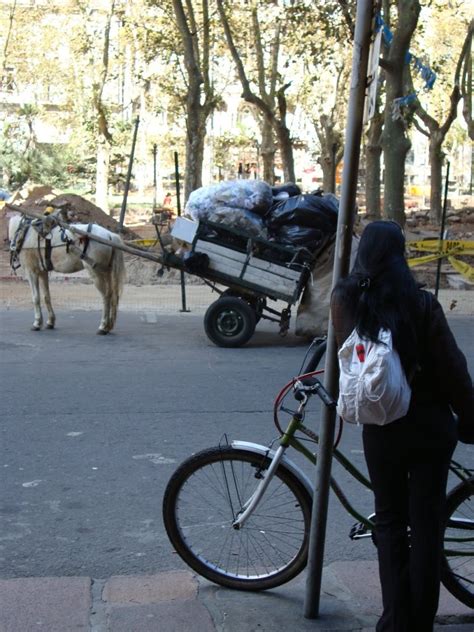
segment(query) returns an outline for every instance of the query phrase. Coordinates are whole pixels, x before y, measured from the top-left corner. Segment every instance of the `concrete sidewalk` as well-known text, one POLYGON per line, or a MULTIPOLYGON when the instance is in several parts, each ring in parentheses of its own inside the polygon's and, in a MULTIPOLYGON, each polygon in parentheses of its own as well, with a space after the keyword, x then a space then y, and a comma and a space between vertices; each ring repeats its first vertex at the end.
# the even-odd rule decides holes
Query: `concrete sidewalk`
MULTIPOLYGON (((145 576, 118 576, 103 580, 85 577, 0 579, 0 632, 29 632, 40 630, 47 632, 184 632, 191 630, 198 632, 278 632, 289 629, 368 632, 373 630, 380 611, 380 593, 375 562, 335 562, 324 569, 320 616, 317 620, 304 619, 305 579, 304 575, 275 590, 259 593, 238 592, 216 586, 185 570, 171 571, 145 576)), ((446 632, 474 632, 474 612, 453 599, 443 588, 435 630, 446 632)))

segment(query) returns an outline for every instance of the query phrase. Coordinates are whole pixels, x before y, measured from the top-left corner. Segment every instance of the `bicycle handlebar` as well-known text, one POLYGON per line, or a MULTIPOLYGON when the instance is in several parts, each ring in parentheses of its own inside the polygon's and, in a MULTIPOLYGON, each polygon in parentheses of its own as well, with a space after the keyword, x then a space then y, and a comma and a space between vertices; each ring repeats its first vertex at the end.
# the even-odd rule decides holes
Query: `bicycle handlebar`
POLYGON ((315 377, 309 377, 305 378, 302 378, 296 381, 294 385, 295 397, 298 401, 303 401, 313 394, 316 394, 328 408, 335 409, 337 404, 336 402, 327 391, 319 379, 315 377))

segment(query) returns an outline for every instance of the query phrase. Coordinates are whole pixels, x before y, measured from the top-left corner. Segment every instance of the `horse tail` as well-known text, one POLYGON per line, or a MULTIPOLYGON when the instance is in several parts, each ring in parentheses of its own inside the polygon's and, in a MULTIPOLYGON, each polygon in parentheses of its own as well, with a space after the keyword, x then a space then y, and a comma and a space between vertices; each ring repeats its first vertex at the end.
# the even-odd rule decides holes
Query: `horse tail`
MULTIPOLYGON (((117 317, 119 302, 126 276, 126 272, 123 251, 117 248, 113 248, 110 273, 111 293, 110 316, 110 321, 111 329, 114 325, 117 317)), ((124 244, 119 235, 113 235, 113 242, 120 244, 124 244)))

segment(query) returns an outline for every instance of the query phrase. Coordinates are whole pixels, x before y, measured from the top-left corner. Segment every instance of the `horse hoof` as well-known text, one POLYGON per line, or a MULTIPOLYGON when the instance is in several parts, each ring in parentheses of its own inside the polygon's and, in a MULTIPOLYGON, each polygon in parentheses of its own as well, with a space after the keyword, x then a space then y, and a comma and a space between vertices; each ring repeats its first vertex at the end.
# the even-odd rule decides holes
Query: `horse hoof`
POLYGON ((47 324, 46 327, 46 329, 54 329, 54 324, 47 324))
POLYGON ((35 325, 31 327, 31 331, 39 331, 41 330, 41 326, 37 326, 35 325))
POLYGON ((97 335, 107 335, 109 332, 105 330, 101 329, 100 329, 97 331, 97 335))

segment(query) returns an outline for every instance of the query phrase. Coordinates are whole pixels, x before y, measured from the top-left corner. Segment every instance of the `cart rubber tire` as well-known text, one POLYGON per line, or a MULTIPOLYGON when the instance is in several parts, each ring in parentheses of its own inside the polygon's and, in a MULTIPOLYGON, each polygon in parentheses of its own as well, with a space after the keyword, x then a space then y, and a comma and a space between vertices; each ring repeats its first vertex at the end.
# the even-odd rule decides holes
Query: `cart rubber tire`
POLYGON ((255 313, 256 321, 256 325, 261 320, 263 311, 266 306, 266 299, 261 297, 251 296, 248 295, 244 296, 231 289, 227 289, 221 294, 221 298, 225 297, 230 296, 241 298, 247 302, 251 306, 255 313))
POLYGON ((206 333, 210 340, 217 345, 223 347, 238 347, 244 345, 252 336, 255 330, 256 324, 256 315, 254 309, 244 300, 240 298, 231 296, 225 296, 212 303, 207 310, 204 319, 204 325, 206 333))

